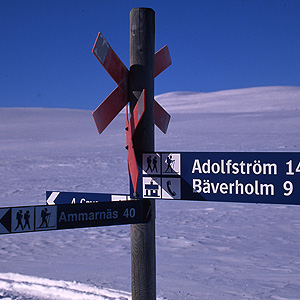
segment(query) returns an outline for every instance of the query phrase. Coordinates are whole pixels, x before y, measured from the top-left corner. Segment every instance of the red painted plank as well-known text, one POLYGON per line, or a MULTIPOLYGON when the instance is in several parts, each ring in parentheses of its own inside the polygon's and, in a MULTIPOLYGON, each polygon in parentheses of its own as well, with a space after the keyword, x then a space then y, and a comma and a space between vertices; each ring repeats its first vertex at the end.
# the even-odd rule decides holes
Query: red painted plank
POLYGON ((119 86, 96 108, 96 110, 92 113, 99 133, 101 134, 104 130, 109 124, 125 106, 128 102, 127 93, 124 88, 123 88, 119 86))
POLYGON ((132 132, 132 136, 133 136, 138 125, 145 111, 145 89, 144 89, 141 94, 133 110, 133 113, 130 119, 131 128, 132 132))
POLYGON ((127 129, 126 134, 127 152, 127 156, 129 175, 130 175, 133 186, 134 191, 136 194, 137 190, 138 181, 139 173, 136 158, 133 146, 132 137, 131 125, 128 119, 128 104, 126 107, 126 125, 127 129))
POLYGON ((119 86, 122 82, 128 82, 129 72, 127 68, 116 54, 107 41, 104 36, 100 33, 98 33, 92 52, 105 69, 119 86))
POLYGON ((166 44, 165 46, 155 53, 155 70, 154 77, 158 76, 163 71, 172 64, 172 63, 168 47, 166 44))
POLYGON ((154 99, 154 112, 155 124, 165 135, 167 131, 171 116, 163 109, 158 102, 154 99))

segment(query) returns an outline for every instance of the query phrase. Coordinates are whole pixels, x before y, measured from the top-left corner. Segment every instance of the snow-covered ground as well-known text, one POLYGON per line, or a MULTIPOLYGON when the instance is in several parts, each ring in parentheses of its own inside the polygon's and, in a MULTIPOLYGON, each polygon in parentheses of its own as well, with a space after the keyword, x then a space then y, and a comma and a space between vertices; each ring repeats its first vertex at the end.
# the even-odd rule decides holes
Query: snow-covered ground
MULTIPOLYGON (((300 300, 300 206, 176 201, 157 201, 156 237, 157 249, 157 294, 160 299, 201 299, 236 300, 245 299, 300 300)), ((80 192, 129 193, 125 143, 125 114, 118 116, 102 135, 98 135, 90 111, 61 109, 21 108, 0 108, 0 207, 45 204, 45 190, 80 192)), ((0 299, 10 300, 65 299, 130 299, 130 225, 7 235, 0 235, 0 299)), ((256 88, 205 93, 189 93, 175 92, 155 97, 172 115, 170 126, 166 136, 156 130, 156 151, 300 151, 300 87, 261 87, 256 88)))

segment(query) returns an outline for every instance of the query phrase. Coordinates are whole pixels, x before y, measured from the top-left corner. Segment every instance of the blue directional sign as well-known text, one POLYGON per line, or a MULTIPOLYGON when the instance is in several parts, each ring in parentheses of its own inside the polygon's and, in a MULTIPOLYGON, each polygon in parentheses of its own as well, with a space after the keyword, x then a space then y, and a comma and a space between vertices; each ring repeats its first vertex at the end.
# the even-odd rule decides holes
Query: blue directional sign
POLYGON ((204 152, 194 152, 172 153, 160 152, 158 153, 147 153, 143 154, 142 179, 142 185, 139 191, 143 198, 172 199, 229 202, 263 203, 286 204, 293 204, 300 205, 300 153, 274 152, 251 152, 247 153, 241 152, 218 152, 214 153, 204 152))
POLYGON ((119 201, 130 200, 130 199, 129 195, 123 194, 114 195, 116 194, 94 193, 89 193, 69 192, 47 191, 46 194, 46 202, 48 205, 67 204, 82 204, 103 202, 112 201, 119 201))
POLYGON ((75 204, 44 206, 32 206, 14 207, 0 208, 0 234, 21 233, 39 231, 55 230, 77 228, 116 225, 143 223, 149 222, 151 218, 151 205, 149 200, 142 200, 136 201, 131 201, 92 203, 88 205, 75 204))

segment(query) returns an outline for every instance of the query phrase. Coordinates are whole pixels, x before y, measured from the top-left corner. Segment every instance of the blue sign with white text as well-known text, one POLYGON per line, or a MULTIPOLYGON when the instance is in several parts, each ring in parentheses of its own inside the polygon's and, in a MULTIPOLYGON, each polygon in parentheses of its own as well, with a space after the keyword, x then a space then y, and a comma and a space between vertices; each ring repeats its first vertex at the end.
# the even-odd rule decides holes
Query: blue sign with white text
POLYGON ((250 152, 246 153, 242 152, 191 152, 173 153, 159 152, 157 153, 147 153, 143 154, 142 179, 142 187, 140 191, 144 198, 214 201, 227 202, 263 203, 286 204, 300 204, 300 153, 274 152, 250 152))
POLYGON ((90 227, 119 225, 145 223, 149 222, 151 218, 151 204, 149 200, 141 201, 129 201, 113 202, 115 201, 96 203, 92 203, 88 205, 73 204, 57 205, 46 205, 15 207, 8 207, 0 208, 0 234, 21 233, 42 231, 66 229, 90 227))
POLYGON ((116 195, 103 193, 91 193, 69 192, 47 191, 46 194, 46 202, 48 205, 69 204, 83 204, 103 202, 112 201, 118 201, 129 200, 129 195, 121 194, 116 195))

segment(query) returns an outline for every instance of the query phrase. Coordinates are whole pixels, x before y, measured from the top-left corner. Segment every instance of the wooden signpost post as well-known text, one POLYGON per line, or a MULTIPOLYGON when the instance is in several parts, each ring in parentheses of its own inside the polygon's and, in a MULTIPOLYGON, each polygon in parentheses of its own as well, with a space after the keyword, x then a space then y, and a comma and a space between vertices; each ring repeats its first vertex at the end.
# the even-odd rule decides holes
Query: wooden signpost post
MULTIPOLYGON (((122 109, 129 103, 129 111, 127 105, 126 116, 126 135, 128 166, 130 178, 130 185, 133 190, 132 197, 144 202, 142 195, 137 193, 137 188, 142 179, 140 175, 142 162, 142 152, 154 152, 154 124, 165 134, 171 117, 154 99, 154 78, 171 65, 170 55, 167 45, 155 53, 155 12, 149 8, 133 8, 130 13, 130 68, 129 72, 102 34, 99 33, 92 51, 98 60, 119 86, 103 101, 93 113, 94 118, 99 134, 103 131, 122 109)), ((156 266, 155 243, 155 199, 149 199, 152 211, 152 217, 148 225, 140 224, 131 227, 131 263, 132 269, 131 273, 132 293, 133 300, 156 300, 156 266)))
MULTIPOLYGON (((141 8, 137 8, 130 11, 130 65, 129 84, 130 88, 129 92, 130 108, 131 115, 133 113, 133 109, 143 90, 145 90, 145 111, 141 120, 140 125, 136 130, 133 139, 133 145, 137 162, 140 167, 142 160, 142 152, 154 151, 154 58, 155 36, 155 12, 151 9, 141 8)), ((135 300, 139 299, 150 300, 156 299, 156 262, 155 229, 155 200, 151 199, 152 215, 151 221, 145 226, 141 224, 131 226, 131 280, 132 298, 135 300)))

